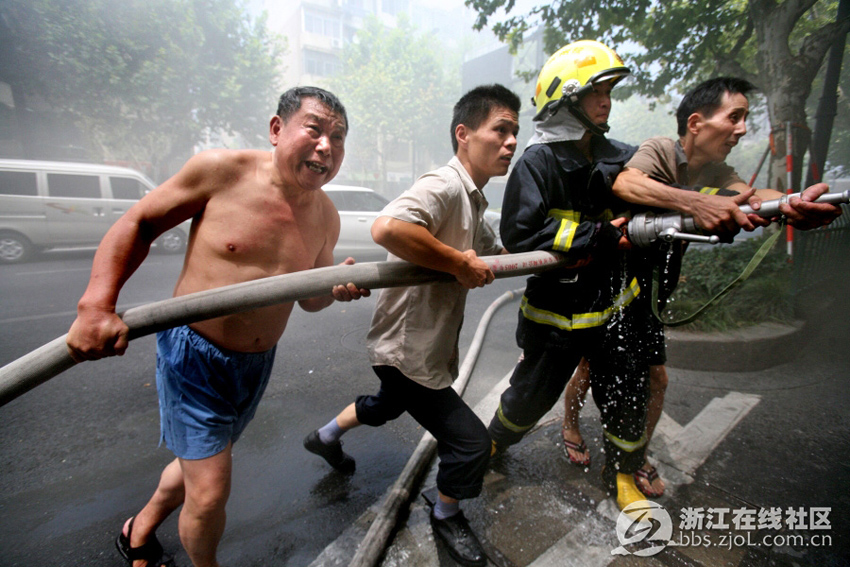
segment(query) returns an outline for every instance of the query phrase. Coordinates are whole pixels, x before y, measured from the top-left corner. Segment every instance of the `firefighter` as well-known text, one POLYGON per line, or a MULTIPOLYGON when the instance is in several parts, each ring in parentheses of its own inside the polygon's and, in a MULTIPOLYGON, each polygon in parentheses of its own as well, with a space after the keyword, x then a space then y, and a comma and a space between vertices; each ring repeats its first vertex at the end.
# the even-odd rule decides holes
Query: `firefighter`
MULTIPOLYGON (((613 50, 596 41, 582 40, 565 46, 552 55, 540 71, 533 101, 537 109, 532 139, 510 175, 504 195, 501 225, 502 241, 511 253, 550 249, 565 254, 572 262, 570 267, 530 276, 520 308, 517 341, 523 352, 489 426, 494 456, 518 441, 554 405, 582 356, 589 360, 592 391, 603 422, 606 460, 602 475, 607 488, 614 494, 621 509, 644 498, 635 485, 633 474, 644 464, 646 442, 645 425, 649 383, 649 351, 657 341, 645 288, 655 260, 652 251, 633 250, 623 230, 633 206, 613 195, 611 185, 637 148, 606 138, 612 89, 631 72, 613 50)), ((736 202, 744 203, 749 195, 741 195, 736 202)), ((732 212, 714 211, 721 216, 732 212)))

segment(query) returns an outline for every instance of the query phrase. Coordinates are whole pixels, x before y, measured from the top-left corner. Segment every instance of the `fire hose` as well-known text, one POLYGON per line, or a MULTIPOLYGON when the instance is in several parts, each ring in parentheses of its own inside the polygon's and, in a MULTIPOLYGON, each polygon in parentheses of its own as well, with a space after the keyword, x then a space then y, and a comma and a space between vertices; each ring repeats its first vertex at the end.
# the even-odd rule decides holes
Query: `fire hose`
MULTIPOLYGON (((358 264, 334 266, 302 271, 245 282, 177 297, 133 308, 119 314, 130 330, 129 335, 130 340, 173 327, 275 304, 291 302, 328 295, 335 285, 351 282, 362 288, 375 289, 406 286, 454 279, 451 275, 405 262, 374 262, 358 264)), ((0 407, 75 365, 66 346, 65 334, 22 357, 0 368, 0 407)), ((497 278, 522 276, 561 266, 567 262, 565 258, 554 252, 537 251, 516 254, 482 257, 497 278)))
MULTIPOLYGON (((692 217, 676 213, 655 214, 651 212, 636 214, 628 223, 627 233, 630 241, 639 248, 649 247, 654 242, 659 239, 668 242, 677 240, 715 244, 720 243, 720 238, 716 235, 707 235, 702 233, 692 217)), ((788 202, 791 197, 800 197, 801 193, 789 194, 778 199, 763 201, 759 209, 755 210, 747 204, 740 207, 741 211, 747 214, 755 214, 764 218, 769 218, 780 216, 780 205, 788 202)), ((826 193, 813 202, 819 203, 840 204, 850 202, 850 190, 838 193, 826 193)))
MULTIPOLYGON (((375 289, 406 286, 453 279, 450 275, 404 262, 375 262, 361 264, 334 266, 274 276, 164 300, 128 310, 120 315, 130 329, 130 340, 176 326, 276 304, 296 301, 328 294, 335 284, 353 282, 360 287, 375 289)), ((66 336, 62 336, 18 359, 0 368, 0 407, 76 364, 68 352, 65 342, 66 336)), ((629 239, 638 247, 646 247, 659 239, 669 242, 676 240, 716 243, 720 240, 715 235, 702 235, 693 218, 676 213, 655 214, 648 212, 635 215, 628 224, 629 239)), ((510 255, 483 257, 497 278, 526 275, 561 266, 568 262, 565 258, 554 252, 537 251, 510 255)), ((762 202, 757 212, 745 205, 740 208, 744 213, 754 213, 766 218, 779 215, 779 205, 800 193, 762 202)), ((850 191, 823 194, 816 203, 850 203, 850 191)))
MULTIPOLYGON (((657 215, 651 212, 636 214, 627 224, 627 232, 630 242, 640 248, 647 248, 658 240, 669 243, 675 240, 716 244, 720 242, 720 238, 716 235, 703 234, 693 218, 679 213, 665 213, 657 215)), ((654 266, 651 286, 651 308, 654 316, 667 326, 676 327, 692 322, 706 309, 718 301, 752 274, 773 246, 781 232, 777 232, 765 241, 742 272, 702 306, 686 317, 675 321, 663 320, 658 312, 660 267, 654 266)), ((787 202, 793 197, 801 197, 800 192, 783 196, 778 199, 763 201, 759 209, 755 210, 748 205, 743 205, 739 208, 746 214, 755 214, 764 218, 771 218, 781 216, 780 205, 787 202)), ((841 204, 850 202, 850 190, 838 193, 825 193, 813 202, 819 203, 841 204)))

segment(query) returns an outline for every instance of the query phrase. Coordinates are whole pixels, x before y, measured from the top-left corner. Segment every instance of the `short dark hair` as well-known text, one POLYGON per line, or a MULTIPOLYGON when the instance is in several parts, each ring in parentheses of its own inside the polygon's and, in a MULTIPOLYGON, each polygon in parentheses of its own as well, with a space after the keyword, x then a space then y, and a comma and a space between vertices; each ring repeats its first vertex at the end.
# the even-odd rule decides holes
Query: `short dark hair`
POLYGON ((756 89, 754 85, 745 79, 730 77, 718 77, 704 81, 688 91, 682 100, 676 112, 678 129, 678 136, 683 137, 687 132, 687 125, 688 119, 694 112, 700 112, 709 118, 721 106, 724 93, 734 94, 739 93, 745 96, 756 89))
POLYGON ((332 93, 318 87, 306 86, 300 86, 289 89, 280 96, 276 115, 286 122, 300 109, 303 98, 314 98, 323 104, 333 112, 341 116, 345 123, 346 133, 348 130, 348 121, 345 108, 339 99, 332 93))
POLYGON ((464 94, 454 106, 451 128, 451 140, 454 153, 458 152, 458 142, 455 135, 456 128, 460 123, 472 130, 476 130, 489 117, 491 110, 495 107, 505 107, 519 114, 521 106, 519 97, 501 84, 491 84, 477 87, 464 94))

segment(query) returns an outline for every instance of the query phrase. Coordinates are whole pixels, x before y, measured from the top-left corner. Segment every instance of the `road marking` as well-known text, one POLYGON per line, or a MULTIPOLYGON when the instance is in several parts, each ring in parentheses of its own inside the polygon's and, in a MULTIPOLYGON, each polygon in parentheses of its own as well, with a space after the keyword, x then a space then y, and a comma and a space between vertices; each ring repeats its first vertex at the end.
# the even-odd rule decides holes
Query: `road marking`
MULTIPOLYGON (((723 398, 715 398, 687 425, 675 431, 674 435, 665 439, 672 463, 681 472, 691 475, 702 465, 711 453, 734 428, 760 401, 760 396, 740 393, 732 391, 723 398)), ((670 431, 665 431, 663 435, 669 435, 670 431)))
MULTIPOLYGON (((692 482, 694 473, 705 461, 711 453, 734 428, 760 402, 760 396, 732 391, 722 398, 715 398, 688 424, 682 426, 663 412, 652 440, 653 453, 658 460, 658 468, 666 484, 666 493, 672 493, 679 486, 692 482)), ((611 551, 618 543, 612 539, 611 546, 588 544, 598 540, 600 534, 615 535, 611 525, 615 523, 620 512, 612 498, 606 498, 596 507, 600 516, 609 519, 612 524, 602 525, 602 520, 592 516, 587 518, 532 562, 528 567, 554 567, 578 565, 590 567, 605 567, 614 560, 611 551), (572 558, 579 558, 579 563, 572 562, 572 558)))
POLYGON ((618 546, 618 541, 614 530, 599 517, 589 516, 531 563, 528 567, 603 567, 609 564, 612 560, 611 550, 618 546))
MULTIPOLYGON (((668 493, 672 494, 678 486, 692 482, 692 475, 718 445, 760 400, 760 396, 731 392, 723 398, 715 398, 689 423, 683 427, 663 412, 652 442, 660 473, 665 478, 668 493)), ((534 560, 528 567, 606 567, 616 558, 610 553, 618 544, 613 526, 620 512, 612 498, 605 498, 597 506, 598 515, 588 517, 534 560)), ((310 567, 336 565, 340 557, 353 556, 357 544, 366 530, 361 524, 367 523, 364 519, 375 512, 371 509, 365 513, 335 541, 328 545, 310 567)), ((494 388, 475 406, 474 411, 486 424, 495 412, 502 393, 508 386, 513 372, 512 368, 494 388)), ((546 423, 562 410, 562 398, 539 422, 546 423)), ((413 535, 419 546, 427 539, 427 529, 413 535)), ((591 403, 584 411, 592 411, 596 409, 591 403)))
POLYGON ((499 406, 501 394, 507 389, 511 377, 513 373, 513 367, 501 380, 498 384, 491 389, 486 396, 479 401, 473 409, 476 415, 487 425, 499 406))
POLYGON ((76 316, 77 312, 75 311, 67 311, 63 312, 58 312, 46 314, 26 316, 4 319, 0 319, 0 324, 7 324, 41 320, 59 317, 67 317, 76 316))

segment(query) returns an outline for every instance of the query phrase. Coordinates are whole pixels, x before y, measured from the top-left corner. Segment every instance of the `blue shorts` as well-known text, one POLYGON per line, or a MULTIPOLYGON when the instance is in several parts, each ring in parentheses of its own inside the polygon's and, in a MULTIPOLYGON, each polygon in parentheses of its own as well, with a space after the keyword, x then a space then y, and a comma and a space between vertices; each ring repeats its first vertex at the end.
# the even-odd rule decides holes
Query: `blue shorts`
POLYGON ((199 335, 186 325, 157 333, 157 386, 159 397, 161 424, 161 440, 179 458, 191 460, 207 458, 224 450, 229 442, 235 442, 254 415, 269 379, 274 359, 276 347, 261 353, 241 353, 220 348, 199 335))

